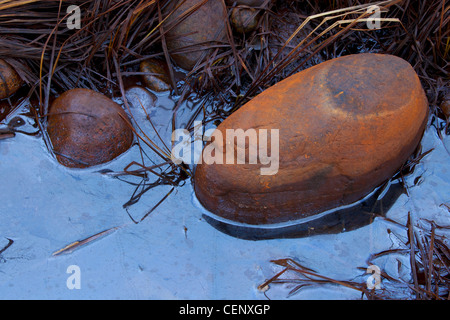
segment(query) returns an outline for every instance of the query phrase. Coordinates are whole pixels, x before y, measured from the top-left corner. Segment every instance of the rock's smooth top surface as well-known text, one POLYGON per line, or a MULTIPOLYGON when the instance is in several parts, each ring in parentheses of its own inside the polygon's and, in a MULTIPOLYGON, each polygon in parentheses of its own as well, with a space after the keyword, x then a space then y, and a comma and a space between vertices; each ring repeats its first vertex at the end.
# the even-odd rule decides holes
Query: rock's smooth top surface
POLYGON ((205 52, 210 46, 226 39, 226 29, 225 20, 227 16, 224 5, 222 0, 209 0, 201 6, 202 0, 187 0, 177 8, 168 18, 164 24, 165 30, 168 30, 166 39, 168 48, 171 53, 171 56, 180 67, 186 70, 192 70, 198 61, 207 56, 205 52), (194 11, 190 11, 194 8, 198 8, 194 11), (183 14, 184 18, 181 18, 183 14))
POLYGON ((87 89, 72 89, 59 96, 50 107, 47 130, 57 158, 60 163, 68 167, 83 168, 107 162, 129 149, 133 141, 133 132, 124 119, 129 119, 121 107, 103 94, 87 89))
POLYGON ((0 99, 6 98, 10 96, 14 93, 22 86, 23 82, 18 74, 7 62, 0 58, 0 99))
POLYGON ((194 180, 195 193, 201 204, 210 211, 225 218, 250 224, 263 224, 283 222, 307 217, 338 206, 352 203, 362 198, 375 188, 391 178, 413 152, 419 143, 427 121, 428 103, 419 79, 411 66, 402 59, 391 55, 371 54, 357 54, 333 59, 300 72, 278 83, 257 96, 230 116, 217 127, 225 136, 226 129, 279 129, 279 169, 276 175, 260 175, 260 168, 266 166, 259 164, 197 164, 194 180))

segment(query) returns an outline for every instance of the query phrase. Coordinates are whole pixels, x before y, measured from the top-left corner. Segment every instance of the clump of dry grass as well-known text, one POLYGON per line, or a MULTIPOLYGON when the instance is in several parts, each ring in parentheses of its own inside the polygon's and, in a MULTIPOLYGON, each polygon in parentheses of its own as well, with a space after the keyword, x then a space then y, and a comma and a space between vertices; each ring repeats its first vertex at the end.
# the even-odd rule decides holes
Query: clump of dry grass
POLYGON ((450 300, 450 249, 447 237, 439 235, 437 231, 450 229, 450 226, 438 226, 432 221, 425 221, 428 225, 428 229, 421 226, 414 226, 409 216, 405 229, 406 233, 405 239, 399 247, 387 250, 371 255, 367 262, 367 267, 357 268, 363 271, 362 280, 340 280, 322 275, 302 265, 291 258, 281 259, 270 261, 276 265, 281 266, 282 270, 258 286, 259 290, 266 293, 270 286, 283 284, 292 288, 287 295, 293 295, 308 287, 328 285, 342 286, 361 292, 361 298, 373 300, 378 299, 386 300, 391 299, 443 300, 450 300), (402 266, 401 260, 397 259, 399 269, 405 268, 410 270, 408 278, 401 278, 396 275, 390 275, 386 271, 378 269, 379 283, 370 282, 371 286, 367 285, 367 278, 374 274, 367 275, 368 270, 375 271, 368 267, 377 265, 377 259, 391 255, 392 256, 399 255, 409 257, 409 266, 402 266), (380 284, 379 289, 374 284, 380 284))
POLYGON ((0 39, 0 56, 17 59, 16 67, 21 74, 25 76, 29 85, 36 90, 40 100, 39 111, 41 115, 46 113, 51 96, 76 87, 85 87, 100 91, 118 85, 120 73, 123 69, 122 64, 128 60, 143 58, 142 53, 157 42, 158 35, 151 30, 158 22, 155 1, 88 1, 72 0, 63 2, 59 1, 4 1, 0 5, 0 30, 2 35, 0 39), (66 11, 71 4, 79 6, 81 13, 81 29, 69 29, 66 22, 71 13, 66 11))
MULTIPOLYGON (((409 257, 410 278, 404 279, 395 278, 385 273, 381 274, 394 283, 390 293, 382 292, 388 296, 395 296, 395 292, 392 291, 397 286, 404 286, 415 299, 426 300, 446 300, 450 299, 450 249, 447 236, 438 232, 449 230, 450 226, 438 226, 432 221, 425 220, 419 221, 423 224, 414 225, 410 214, 408 214, 408 220, 405 227, 406 235, 406 241, 401 242, 401 247, 384 251, 373 255, 369 258, 368 263, 372 264, 376 263, 376 259, 388 255, 393 255, 397 254, 409 257)), ((399 264, 398 268, 403 267, 399 264)), ((392 233, 389 229, 388 232, 392 233)))

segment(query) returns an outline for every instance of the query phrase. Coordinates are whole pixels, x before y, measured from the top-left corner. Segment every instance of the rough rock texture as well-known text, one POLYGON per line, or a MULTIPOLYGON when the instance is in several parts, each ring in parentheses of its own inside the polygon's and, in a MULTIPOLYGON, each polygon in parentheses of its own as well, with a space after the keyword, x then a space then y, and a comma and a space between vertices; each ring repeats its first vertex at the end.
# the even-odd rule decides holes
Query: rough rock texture
POLYGON ((124 119, 128 119, 126 114, 120 106, 104 95, 89 89, 73 89, 64 93, 55 100, 50 107, 47 130, 58 160, 64 166, 76 168, 82 168, 104 163, 110 161, 130 148, 133 141, 133 133, 129 126, 124 119))
POLYGON ((420 141, 427 120, 428 110, 427 100, 417 75, 407 62, 395 56, 375 54, 359 54, 337 58, 307 69, 280 82, 257 96, 230 116, 217 127, 225 137, 226 129, 279 129, 279 171, 274 175, 261 175, 260 168, 268 165, 254 164, 198 164, 194 179, 195 192, 199 201, 208 210, 227 219, 252 224, 262 224, 282 222, 307 217, 338 206, 352 203, 362 198, 393 175, 414 151, 420 141))
POLYGON ((186 0, 183 4, 174 11, 166 21, 164 27, 167 32, 167 46, 170 52, 172 59, 182 68, 186 70, 192 70, 197 62, 207 57, 209 51, 204 50, 210 46, 226 40, 226 26, 224 21, 227 17, 224 4, 222 0, 208 0, 205 4, 201 5, 203 0, 186 0))
POLYGON ((148 59, 141 62, 140 67, 140 72, 154 73, 152 74, 147 74, 142 76, 146 86, 152 90, 159 92, 167 91, 171 89, 170 81, 169 72, 167 64, 163 61, 159 59, 148 59))
POLYGON ((2 59, 0 59, 0 100, 8 97, 14 93, 22 86, 23 82, 17 72, 6 62, 2 59))

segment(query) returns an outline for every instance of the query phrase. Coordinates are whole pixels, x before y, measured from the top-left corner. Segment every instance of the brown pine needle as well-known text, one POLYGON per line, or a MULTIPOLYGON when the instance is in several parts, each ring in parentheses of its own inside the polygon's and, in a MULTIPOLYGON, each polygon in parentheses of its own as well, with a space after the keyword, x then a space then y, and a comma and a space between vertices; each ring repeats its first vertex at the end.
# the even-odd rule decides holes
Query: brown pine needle
POLYGON ((113 227, 95 234, 91 236, 81 240, 76 241, 53 253, 52 252, 52 256, 59 256, 59 255, 72 253, 73 251, 78 249, 96 240, 98 240, 112 233, 116 230, 120 228, 120 226, 116 227, 113 227))

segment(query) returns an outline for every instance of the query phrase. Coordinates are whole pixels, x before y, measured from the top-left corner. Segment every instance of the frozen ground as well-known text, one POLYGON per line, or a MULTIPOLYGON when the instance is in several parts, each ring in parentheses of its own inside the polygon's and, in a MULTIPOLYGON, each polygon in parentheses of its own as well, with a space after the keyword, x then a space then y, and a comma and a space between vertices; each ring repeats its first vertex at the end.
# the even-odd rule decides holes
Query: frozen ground
MULTIPOLYGON (((15 138, 0 141, 0 251, 13 241, 7 249, 0 253, 0 298, 5 299, 267 299, 256 287, 279 271, 269 260, 291 257, 319 273, 336 279, 351 280, 365 275, 358 267, 367 267, 366 261, 371 254, 397 246, 399 241, 393 236, 406 237, 405 230, 381 218, 370 224, 353 231, 299 238, 252 241, 234 238, 215 229, 202 218, 202 212, 193 199, 192 188, 189 183, 176 189, 155 211, 139 224, 133 224, 122 206, 130 197, 134 190, 129 184, 95 172, 101 169, 122 170, 129 162, 140 159, 137 146, 110 163, 103 166, 85 170, 70 170, 60 165, 48 154, 41 138, 17 134, 15 138), (68 254, 52 256, 54 252, 77 240, 82 240, 111 227, 121 227, 101 238, 68 254), (79 267, 81 289, 68 289, 67 279, 73 275, 66 271, 72 264, 79 267)), ((423 218, 435 220, 439 225, 450 225, 450 212, 442 203, 450 204, 449 163, 450 138, 446 135, 443 142, 438 138, 435 128, 428 128, 423 140, 423 151, 435 148, 421 162, 407 179, 410 195, 401 195, 386 216, 405 225, 408 211, 416 222, 423 218)), ((361 297, 358 292, 335 286, 307 287, 289 299, 355 299, 361 297)), ((129 212, 137 218, 158 202, 169 190, 164 186, 148 192, 129 212)), ((162 134, 167 133, 164 120, 171 113, 169 100, 162 95, 156 105, 164 104, 166 108, 146 106, 162 134)), ((286 286, 272 286, 265 294, 272 299, 285 299, 290 289, 286 286)), ((396 258, 379 260, 381 269, 396 273, 396 258)), ((144 121, 145 114, 135 109, 137 121, 144 121)))

